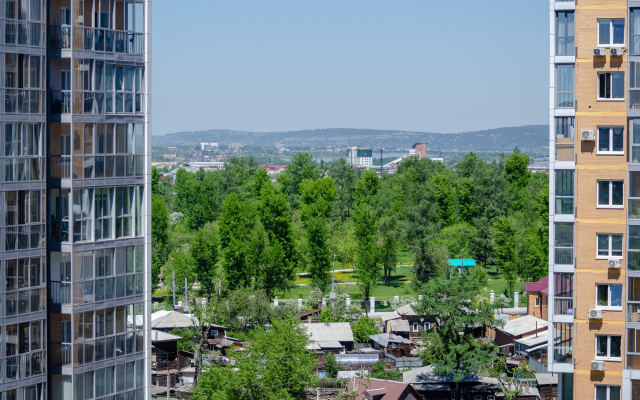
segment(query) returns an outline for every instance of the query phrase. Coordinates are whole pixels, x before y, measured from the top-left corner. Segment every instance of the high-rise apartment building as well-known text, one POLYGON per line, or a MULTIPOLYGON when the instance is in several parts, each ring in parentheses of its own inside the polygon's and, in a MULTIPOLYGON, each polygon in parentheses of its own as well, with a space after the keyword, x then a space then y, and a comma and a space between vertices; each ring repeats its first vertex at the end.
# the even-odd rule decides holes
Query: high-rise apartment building
POLYGON ((549 321, 548 369, 559 377, 558 398, 563 400, 594 399, 601 400, 640 399, 640 95, 640 17, 640 0, 586 0, 572 1, 550 0, 551 49, 550 58, 550 184, 549 321))
POLYGON ((88 399, 133 400, 150 398, 150 343, 148 338, 150 309, 150 143, 151 0, 1 0, 0 63, 4 73, 2 95, 5 100, 0 111, 2 166, 0 170, 0 208, 3 233, 0 248, 0 400, 88 399))

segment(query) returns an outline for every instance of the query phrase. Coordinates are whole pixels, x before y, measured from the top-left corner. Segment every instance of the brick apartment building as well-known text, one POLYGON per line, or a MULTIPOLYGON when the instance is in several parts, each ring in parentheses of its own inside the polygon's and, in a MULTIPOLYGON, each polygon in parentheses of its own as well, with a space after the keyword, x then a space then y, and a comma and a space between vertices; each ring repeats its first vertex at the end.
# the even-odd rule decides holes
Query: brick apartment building
POLYGON ((558 375, 558 398, 564 400, 595 398, 599 400, 640 399, 640 335, 640 319, 637 312, 640 307, 640 265, 640 209, 640 90, 639 72, 640 61, 640 0, 550 0, 550 207, 550 236, 548 304, 549 332, 549 371, 558 375))

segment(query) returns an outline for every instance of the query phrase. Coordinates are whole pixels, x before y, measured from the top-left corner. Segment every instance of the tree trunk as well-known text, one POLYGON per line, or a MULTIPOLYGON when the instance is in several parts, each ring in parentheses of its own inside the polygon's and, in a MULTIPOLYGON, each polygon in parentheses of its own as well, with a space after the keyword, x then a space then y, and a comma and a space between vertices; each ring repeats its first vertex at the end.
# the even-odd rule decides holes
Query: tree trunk
POLYGON ((366 316, 368 319, 368 316, 370 309, 369 290, 365 288, 363 290, 363 296, 365 303, 365 310, 366 316))

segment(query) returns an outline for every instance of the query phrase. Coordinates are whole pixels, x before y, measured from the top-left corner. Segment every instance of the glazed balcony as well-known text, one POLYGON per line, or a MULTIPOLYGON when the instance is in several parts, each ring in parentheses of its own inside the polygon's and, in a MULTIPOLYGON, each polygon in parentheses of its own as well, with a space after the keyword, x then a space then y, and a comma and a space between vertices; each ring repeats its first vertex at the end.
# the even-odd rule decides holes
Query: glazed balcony
POLYGON ((69 49, 117 53, 141 55, 144 53, 144 41, 143 34, 129 31, 121 31, 101 28, 81 27, 73 27, 61 25, 56 25, 51 27, 50 38, 51 36, 51 48, 56 50, 69 49), (72 28, 73 30, 73 39, 72 36, 72 28))

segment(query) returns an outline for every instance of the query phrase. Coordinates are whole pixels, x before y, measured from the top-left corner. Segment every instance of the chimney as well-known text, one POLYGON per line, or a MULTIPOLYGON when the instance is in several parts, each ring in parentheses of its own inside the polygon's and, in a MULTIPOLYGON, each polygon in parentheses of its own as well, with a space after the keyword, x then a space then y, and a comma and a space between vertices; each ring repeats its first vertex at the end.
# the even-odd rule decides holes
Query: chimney
POLYGON ((346 300, 346 306, 350 306, 351 304, 351 299, 349 295, 347 295, 346 300))
POLYGON ((375 313, 375 297, 370 297, 370 313, 375 313))
POLYGON ((493 290, 491 290, 490 295, 490 303, 493 304, 495 299, 495 294, 493 290))
POLYGON ((519 307, 519 294, 518 292, 514 292, 514 306, 515 308, 519 307))
POLYGON ((274 299, 274 306, 277 307, 279 306, 279 301, 277 295, 274 299))

